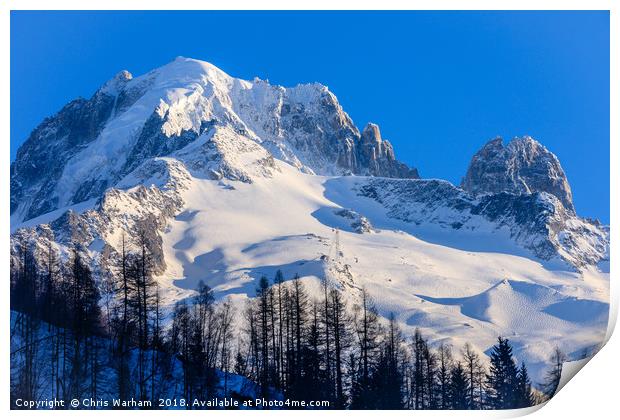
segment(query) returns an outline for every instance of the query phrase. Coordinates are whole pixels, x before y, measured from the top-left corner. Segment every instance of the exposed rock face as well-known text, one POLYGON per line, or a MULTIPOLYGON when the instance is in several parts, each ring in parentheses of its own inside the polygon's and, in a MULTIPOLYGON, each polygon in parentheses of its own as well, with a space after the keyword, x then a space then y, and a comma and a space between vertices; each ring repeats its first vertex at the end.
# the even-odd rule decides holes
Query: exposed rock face
MULTIPOLYGON (((98 201, 95 207, 80 214, 70 210, 65 212, 53 221, 30 228, 19 229, 11 235, 11 258, 18 258, 21 249, 24 245, 30 248, 39 262, 45 261, 48 242, 63 255, 67 255, 75 246, 90 263, 101 271, 111 266, 106 261, 115 261, 119 256, 122 238, 124 234, 128 248, 138 249, 141 245, 136 241, 143 239, 150 255, 152 267, 155 274, 163 272, 166 267, 162 246, 162 233, 171 218, 179 212, 184 204, 181 195, 188 187, 190 176, 186 168, 178 162, 161 159, 154 159, 146 162, 120 181, 117 188, 108 189, 98 201), (152 183, 148 187, 142 184, 148 180, 152 183)), ((98 276, 107 274, 99 271, 98 276)))
POLYGON ((346 219, 350 220, 350 226, 354 232, 361 234, 373 232, 374 228, 368 219, 364 216, 353 210, 349 209, 342 209, 334 212, 336 215, 346 219))
POLYGON ((11 167, 11 215, 16 211, 25 198, 30 198, 30 206, 24 210, 24 220, 55 209, 57 200, 52 196, 56 183, 67 161, 78 151, 94 140, 99 134, 112 113, 116 98, 110 94, 106 85, 88 100, 80 98, 70 102, 54 116, 46 119, 34 130, 26 141, 18 150, 16 158, 11 167))
POLYGON ((372 123, 368 123, 361 134, 361 146, 359 149, 359 159, 362 168, 366 168, 368 174, 378 176, 401 178, 409 178, 418 179, 419 175, 417 169, 411 169, 400 162, 396 161, 393 148, 389 141, 382 139, 378 125, 372 123))
POLYGON ((476 197, 446 181, 432 180, 369 179, 358 188, 358 195, 371 198, 382 204, 387 210, 387 216, 417 225, 431 225, 439 227, 448 232, 464 231, 479 232, 487 231, 496 232, 506 231, 513 241, 543 260, 550 260, 558 256, 572 266, 578 268, 594 264, 609 257, 609 229, 597 222, 577 217, 572 211, 568 211, 556 196, 546 192, 537 192, 530 194, 518 194, 503 192, 476 197))
POLYGON ((473 157, 466 175, 461 184, 463 189, 475 195, 495 194, 505 192, 513 194, 531 194, 539 192, 546 192, 556 197, 569 212, 574 213, 571 190, 565 174, 556 156, 531 137, 516 137, 505 146, 501 138, 497 138, 489 142, 479 151, 473 157))
MULTIPOLYGON (((344 175, 348 174, 418 178, 417 171, 395 160, 392 145, 381 139, 377 125, 371 125, 361 134, 339 104, 335 96, 322 84, 308 84, 285 88, 257 79, 251 82, 233 78, 208 63, 182 58, 134 79, 128 71, 122 71, 102 86, 89 100, 79 99, 71 102, 55 115, 45 120, 37 127, 19 150, 11 168, 11 214, 16 221, 24 221, 59 208, 101 197, 104 192, 148 159, 171 155, 196 141, 213 127, 233 132, 262 148, 269 154, 306 172, 322 175, 344 175)), ((231 167, 221 175, 245 170, 231 167)))

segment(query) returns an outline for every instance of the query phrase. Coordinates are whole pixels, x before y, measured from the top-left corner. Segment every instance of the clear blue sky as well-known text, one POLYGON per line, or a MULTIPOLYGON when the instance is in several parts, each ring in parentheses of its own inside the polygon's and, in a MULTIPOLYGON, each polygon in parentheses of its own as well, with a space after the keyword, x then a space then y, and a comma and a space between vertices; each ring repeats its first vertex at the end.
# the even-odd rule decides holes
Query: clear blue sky
POLYGON ((527 134, 538 139, 559 157, 571 184, 578 214, 609 222, 609 13, 598 12, 261 12, 13 12, 11 16, 11 160, 20 144, 44 117, 51 115, 76 96, 88 97, 106 80, 123 68, 138 76, 181 55, 209 61, 233 76, 249 79, 256 76, 284 86, 316 81, 327 84, 359 127, 370 121, 380 124, 382 135, 394 144, 397 158, 420 169, 421 176, 459 183, 473 154, 489 139, 500 134, 506 139, 527 134))

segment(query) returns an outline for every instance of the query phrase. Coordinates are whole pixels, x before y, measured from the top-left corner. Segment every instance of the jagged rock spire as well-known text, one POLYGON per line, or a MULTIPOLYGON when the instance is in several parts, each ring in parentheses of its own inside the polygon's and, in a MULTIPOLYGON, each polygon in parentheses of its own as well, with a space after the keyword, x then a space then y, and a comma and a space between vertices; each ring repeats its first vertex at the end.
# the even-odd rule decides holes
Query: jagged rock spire
POLYGON ((461 188, 475 195, 493 194, 503 192, 518 194, 529 194, 539 192, 546 192, 558 198, 566 209, 574 213, 571 189, 566 176, 557 157, 531 136, 516 137, 505 146, 501 137, 497 137, 486 144, 473 156, 466 175, 462 181, 461 188))

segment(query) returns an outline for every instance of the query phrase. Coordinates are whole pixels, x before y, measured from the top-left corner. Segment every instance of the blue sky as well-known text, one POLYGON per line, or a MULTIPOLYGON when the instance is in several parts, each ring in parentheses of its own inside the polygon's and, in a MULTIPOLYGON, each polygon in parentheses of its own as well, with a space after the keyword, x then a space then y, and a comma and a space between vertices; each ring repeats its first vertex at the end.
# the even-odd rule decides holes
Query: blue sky
POLYGON ((500 135, 506 139, 527 134, 539 140, 559 157, 571 184, 578 214, 609 222, 609 16, 607 12, 165 12, 11 12, 11 158, 36 125, 76 96, 89 97, 102 83, 123 68, 138 76, 181 55, 211 62, 233 76, 250 79, 256 76, 284 86, 317 81, 329 86, 356 124, 361 127, 370 121, 380 124, 383 137, 393 142, 398 159, 418 168, 424 178, 442 178, 458 184, 472 156, 488 139, 500 135))

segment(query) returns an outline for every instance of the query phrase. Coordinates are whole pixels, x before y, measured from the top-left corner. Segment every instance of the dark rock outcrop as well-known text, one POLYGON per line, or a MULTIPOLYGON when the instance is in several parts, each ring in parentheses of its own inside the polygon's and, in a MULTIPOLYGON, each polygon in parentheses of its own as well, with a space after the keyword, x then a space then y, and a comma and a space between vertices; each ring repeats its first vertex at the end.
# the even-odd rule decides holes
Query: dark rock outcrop
POLYGON ((558 256, 572 266, 578 268, 595 264, 609 257, 609 230, 599 223, 577 217, 574 213, 566 209, 557 197, 547 192, 537 192, 530 194, 518 194, 503 192, 476 197, 446 181, 434 180, 369 179, 358 188, 358 195, 370 198, 382 204, 387 210, 387 216, 416 225, 433 225, 448 232, 467 231, 475 232, 484 231, 506 232, 515 243, 530 251, 537 257, 543 260, 550 260, 558 256))
MULTIPOLYGON (((23 221, 57 209, 57 199, 54 195, 54 190, 67 162, 77 153, 97 138, 110 118, 118 112, 119 105, 118 96, 132 76, 128 71, 122 71, 96 91, 90 99, 78 98, 68 103, 55 115, 47 118, 37 127, 33 131, 23 145, 18 149, 15 161, 11 165, 11 215, 16 211, 25 198, 30 205, 24 210, 23 221)), ((84 189, 95 190, 99 196, 108 185, 91 185, 82 187, 82 192, 78 191, 78 196, 82 196, 84 189)), ((130 106, 131 100, 127 97, 124 101, 124 107, 130 106)))
MULTIPOLYGON (((378 125, 369 123, 361 133, 348 115, 341 107, 336 97, 324 85, 305 85, 278 92, 282 105, 274 111, 274 118, 267 121, 256 131, 266 133, 268 138, 283 139, 294 148, 296 158, 303 166, 320 175, 357 175, 402 178, 419 178, 418 170, 396 160, 392 145, 386 140, 382 140, 378 125), (305 102, 300 102, 293 92, 297 89, 304 89, 310 92, 305 98, 305 102)), ((251 117, 246 119, 254 130, 251 117)))
POLYGON ((359 144, 358 157, 362 168, 366 169, 369 175, 398 178, 406 178, 419 179, 419 174, 416 168, 411 168, 395 159, 393 147, 389 141, 382 139, 378 125, 372 123, 368 123, 362 132, 359 144))
POLYGON ((538 192, 546 192, 556 197, 568 211, 574 213, 570 185, 557 157, 538 142, 529 136, 515 138, 505 146, 501 138, 497 138, 487 143, 472 159, 466 175, 462 181, 461 188, 475 195, 495 194, 504 192, 514 194, 532 194, 538 192))

